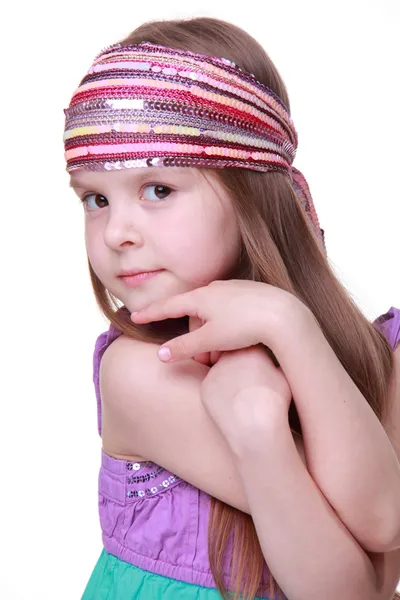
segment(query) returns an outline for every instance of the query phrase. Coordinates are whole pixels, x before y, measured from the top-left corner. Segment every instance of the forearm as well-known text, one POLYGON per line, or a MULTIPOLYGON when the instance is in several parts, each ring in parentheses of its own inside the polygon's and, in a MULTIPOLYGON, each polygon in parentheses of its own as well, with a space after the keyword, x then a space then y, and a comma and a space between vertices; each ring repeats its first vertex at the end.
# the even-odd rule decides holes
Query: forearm
POLYGON ((298 455, 288 424, 283 417, 277 421, 271 418, 271 427, 264 435, 252 436, 252 447, 236 452, 236 460, 265 559, 272 573, 287 597, 291 600, 361 600, 377 600, 375 571, 368 557, 337 516, 313 481, 298 455))
POLYGON ((361 393, 339 361, 310 312, 306 310, 286 324, 292 328, 284 335, 280 335, 274 351, 291 388, 301 423, 308 469, 321 490, 347 527, 366 549, 379 552, 393 549, 392 544, 400 528, 400 465, 384 429, 361 393))

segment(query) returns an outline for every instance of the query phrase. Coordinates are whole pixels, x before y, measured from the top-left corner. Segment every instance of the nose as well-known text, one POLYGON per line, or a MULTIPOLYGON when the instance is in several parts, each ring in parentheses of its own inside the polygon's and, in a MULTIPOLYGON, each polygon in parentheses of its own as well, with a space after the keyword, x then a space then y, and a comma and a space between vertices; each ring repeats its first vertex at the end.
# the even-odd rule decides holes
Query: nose
POLYGON ((140 246, 143 244, 143 239, 133 214, 132 213, 132 207, 117 206, 110 209, 104 233, 104 240, 106 245, 111 249, 117 251, 131 245, 140 246))

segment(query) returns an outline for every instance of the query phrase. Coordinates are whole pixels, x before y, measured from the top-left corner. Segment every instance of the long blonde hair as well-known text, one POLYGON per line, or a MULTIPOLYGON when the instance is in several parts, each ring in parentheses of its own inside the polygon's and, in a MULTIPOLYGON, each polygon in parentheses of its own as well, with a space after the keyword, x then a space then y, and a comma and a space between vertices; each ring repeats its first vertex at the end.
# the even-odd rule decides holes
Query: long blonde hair
MULTIPOLYGON (((393 368, 393 353, 386 339, 367 319, 353 301, 332 270, 288 178, 280 173, 262 173, 233 168, 214 170, 230 195, 237 214, 243 245, 239 277, 265 282, 292 293, 311 309, 334 352, 381 422, 386 414, 389 395, 389 386, 393 368)), ((136 44, 143 41, 205 54, 228 58, 274 91, 290 111, 289 99, 284 85, 273 63, 260 45, 248 34, 232 24, 209 18, 198 18, 189 20, 164 21, 145 23, 123 40, 121 44, 136 44)), ((211 569, 218 589, 223 597, 227 597, 226 585, 223 579, 222 566, 230 535, 234 536, 232 571, 235 600, 242 594, 247 600, 253 600, 258 593, 266 591, 261 586, 264 560, 251 517, 213 498, 209 522, 209 554, 211 569)), ((98 305, 109 321, 126 335, 136 339, 161 342, 167 340, 155 331, 140 329, 132 323, 127 312, 118 310, 119 303, 104 287, 89 264, 91 279, 98 305)), ((301 434, 301 428, 296 409, 292 402, 289 414, 290 427, 301 434)), ((272 576, 269 580, 269 595, 274 596, 277 585, 272 576)))

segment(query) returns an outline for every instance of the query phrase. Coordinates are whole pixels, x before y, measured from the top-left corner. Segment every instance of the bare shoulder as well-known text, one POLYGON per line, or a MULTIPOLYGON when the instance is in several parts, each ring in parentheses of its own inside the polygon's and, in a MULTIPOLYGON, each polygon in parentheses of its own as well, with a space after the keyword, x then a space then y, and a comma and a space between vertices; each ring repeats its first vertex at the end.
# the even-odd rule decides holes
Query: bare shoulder
POLYGON ((103 356, 100 366, 100 387, 103 416, 102 436, 104 450, 115 457, 141 457, 145 460, 154 460, 154 456, 145 453, 147 444, 143 444, 143 434, 149 426, 155 431, 161 421, 166 424, 182 400, 182 394, 199 395, 200 384, 207 372, 208 368, 194 361, 183 361, 171 364, 162 363, 157 356, 158 345, 140 341, 122 335, 109 346, 103 356))
POLYGON ((100 372, 100 384, 103 413, 103 448, 106 453, 109 447, 113 448, 112 455, 117 457, 138 456, 162 466, 203 491, 241 510, 248 512, 248 504, 232 454, 226 442, 206 412, 201 401, 200 386, 209 369, 205 366, 192 360, 168 364, 161 362, 157 356, 157 345, 135 341, 122 336, 111 344, 103 356, 100 372))
MULTIPOLYGON (((181 361, 169 364, 163 363, 158 359, 157 352, 159 346, 153 343, 143 342, 121 335, 108 347, 103 356, 100 366, 100 378, 101 396, 109 401, 123 398, 129 391, 129 397, 134 392, 156 392, 166 380, 177 382, 183 378, 191 380, 199 385, 208 371, 207 367, 192 360, 181 361)), ((140 403, 140 395, 135 397, 140 403)))
POLYGON ((388 404, 388 410, 384 424, 385 429, 397 454, 400 461, 400 342, 395 349, 393 354, 394 362, 394 366, 389 395, 388 404))

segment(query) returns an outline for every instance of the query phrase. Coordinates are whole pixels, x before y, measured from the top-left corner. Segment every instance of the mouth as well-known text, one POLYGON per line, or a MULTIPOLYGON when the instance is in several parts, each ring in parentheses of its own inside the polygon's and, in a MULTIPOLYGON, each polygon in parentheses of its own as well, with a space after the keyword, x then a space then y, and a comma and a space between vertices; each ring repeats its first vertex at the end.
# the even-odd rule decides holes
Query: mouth
POLYGON ((122 271, 118 274, 118 278, 122 280, 128 287, 134 287, 139 285, 150 279, 152 279, 165 270, 160 268, 159 270, 147 271, 139 271, 135 270, 127 271, 122 271))

